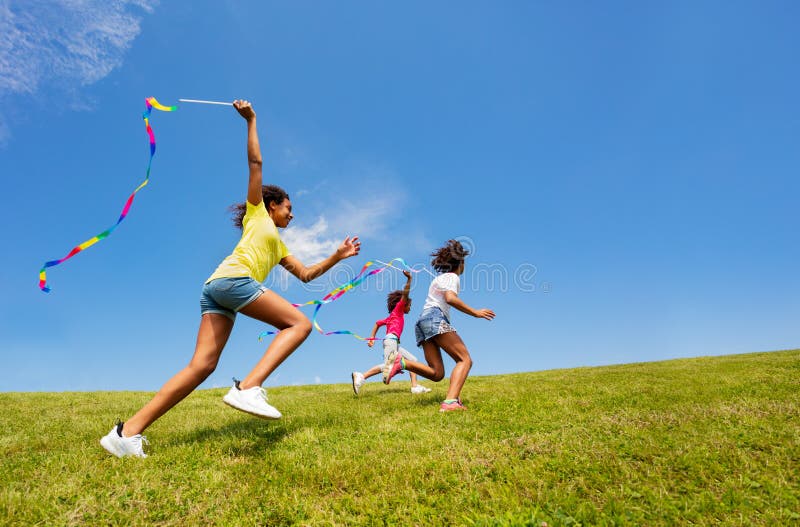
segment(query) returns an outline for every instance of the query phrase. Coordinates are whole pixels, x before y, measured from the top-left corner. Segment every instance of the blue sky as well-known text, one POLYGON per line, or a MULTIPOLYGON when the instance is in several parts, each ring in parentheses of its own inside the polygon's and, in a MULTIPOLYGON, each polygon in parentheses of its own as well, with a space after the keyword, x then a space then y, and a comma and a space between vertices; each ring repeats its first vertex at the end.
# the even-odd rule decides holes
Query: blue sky
MULTIPOLYGON (((348 233, 362 236, 362 255, 308 287, 275 274, 269 284, 293 302, 319 298, 372 258, 427 264, 430 251, 449 238, 459 238, 472 248, 461 297, 472 306, 493 308, 498 316, 491 323, 456 313, 453 321, 474 356, 476 375, 793 348, 800 344, 797 221, 800 125, 798 3, 792 2, 293 2, 63 2, 0 1, 0 165, 2 169, 2 284, 5 294, 0 309, 0 391, 154 390, 191 359, 198 323, 200 286, 239 239, 225 208, 246 197, 245 126, 231 108, 183 104, 175 114, 153 113, 158 148, 149 185, 139 193, 128 217, 110 237, 47 273, 53 293, 38 290, 38 268, 113 224, 129 193, 142 181, 149 151, 141 115, 146 95, 172 105, 180 98, 252 101, 258 114, 267 181, 282 185, 292 196, 296 218, 284 237, 292 251, 310 264, 348 233)), ((351 338, 314 335, 267 381, 267 386, 349 382, 349 372, 377 363, 380 353, 351 338)), ((399 273, 386 273, 321 311, 322 327, 366 333, 385 312, 385 292, 401 285, 399 273)), ((203 387, 222 386, 246 374, 266 347, 256 339, 265 326, 240 316, 220 364, 203 387)), ((430 279, 419 274, 404 339, 414 352, 411 329, 430 279)))

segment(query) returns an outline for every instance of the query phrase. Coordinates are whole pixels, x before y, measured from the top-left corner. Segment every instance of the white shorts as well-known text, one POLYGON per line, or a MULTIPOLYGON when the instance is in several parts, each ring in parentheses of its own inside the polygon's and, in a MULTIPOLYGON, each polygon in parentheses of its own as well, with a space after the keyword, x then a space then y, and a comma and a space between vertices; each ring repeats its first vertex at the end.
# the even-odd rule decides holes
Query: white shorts
POLYGON ((399 340, 396 335, 389 333, 383 341, 384 362, 392 351, 399 351, 404 359, 416 362, 418 362, 418 360, 415 356, 399 345, 399 340))

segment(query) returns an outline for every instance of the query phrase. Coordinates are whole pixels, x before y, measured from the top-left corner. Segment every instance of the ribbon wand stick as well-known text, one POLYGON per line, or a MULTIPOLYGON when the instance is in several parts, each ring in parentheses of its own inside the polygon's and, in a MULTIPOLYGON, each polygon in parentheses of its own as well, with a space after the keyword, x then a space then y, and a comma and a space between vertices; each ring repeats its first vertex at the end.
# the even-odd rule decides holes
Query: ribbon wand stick
POLYGON ((208 101, 206 100, 183 99, 177 99, 181 102, 195 103, 206 104, 223 105, 228 106, 232 106, 233 103, 229 102, 208 101))

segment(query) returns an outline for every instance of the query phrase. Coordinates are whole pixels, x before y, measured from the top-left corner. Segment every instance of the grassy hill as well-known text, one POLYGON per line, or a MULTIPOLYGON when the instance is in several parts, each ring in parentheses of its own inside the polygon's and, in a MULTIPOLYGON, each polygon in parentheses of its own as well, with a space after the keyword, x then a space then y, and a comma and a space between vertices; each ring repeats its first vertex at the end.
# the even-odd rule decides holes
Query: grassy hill
POLYGON ((151 458, 121 460, 107 455, 97 443, 117 417, 127 417, 144 403, 151 393, 0 393, 0 525, 506 525, 668 525, 681 524, 776 525, 800 524, 800 350, 777 352, 470 378, 462 395, 469 412, 441 414, 437 411, 447 383, 424 383, 434 388, 429 395, 410 395, 406 376, 388 386, 370 382, 356 399, 349 384, 276 388, 269 391, 270 401, 284 413, 282 421, 261 421, 235 411, 222 404, 223 389, 197 391, 148 430, 151 458))

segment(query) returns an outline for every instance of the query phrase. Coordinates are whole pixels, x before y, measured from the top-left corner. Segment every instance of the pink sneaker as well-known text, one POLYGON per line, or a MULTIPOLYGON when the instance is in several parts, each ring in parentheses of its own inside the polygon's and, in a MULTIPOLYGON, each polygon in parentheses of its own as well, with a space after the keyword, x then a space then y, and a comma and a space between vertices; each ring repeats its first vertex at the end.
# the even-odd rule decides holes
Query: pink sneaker
POLYGON ((402 354, 398 352, 391 352, 387 358, 383 370, 383 381, 385 384, 389 384, 392 378, 403 371, 403 361, 402 354))
POLYGON ((440 406, 440 412, 458 411, 463 410, 467 410, 467 407, 461 403, 460 399, 457 399, 453 401, 443 401, 440 406))

